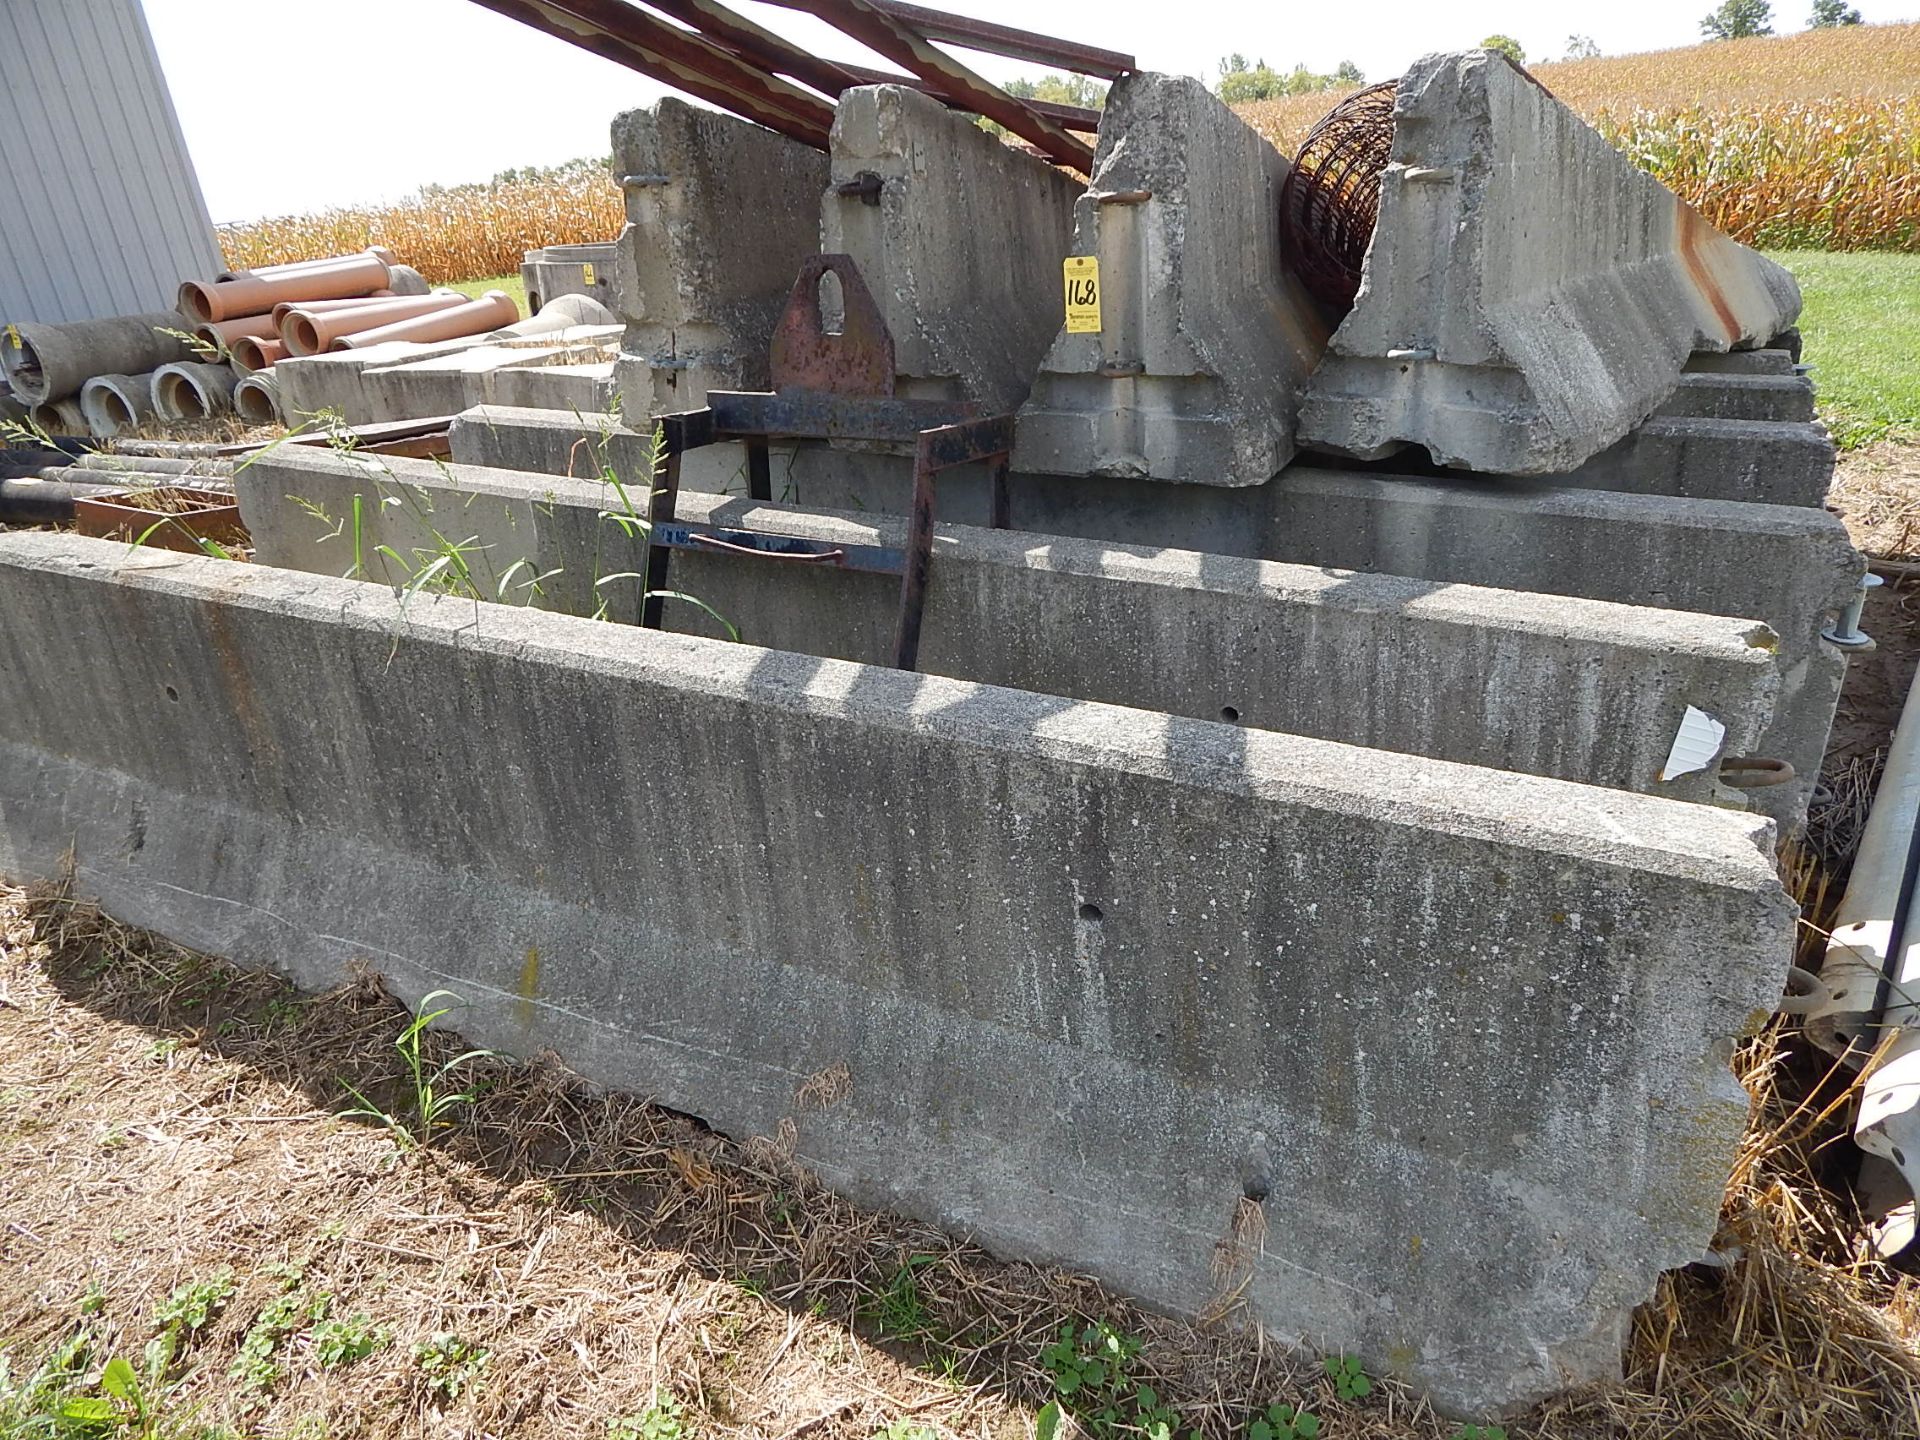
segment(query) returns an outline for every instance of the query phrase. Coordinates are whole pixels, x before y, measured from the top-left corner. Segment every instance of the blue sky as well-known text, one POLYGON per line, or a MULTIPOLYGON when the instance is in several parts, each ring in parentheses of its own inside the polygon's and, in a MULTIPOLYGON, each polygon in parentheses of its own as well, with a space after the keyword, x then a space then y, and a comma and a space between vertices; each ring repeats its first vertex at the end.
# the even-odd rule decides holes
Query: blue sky
MULTIPOLYGON (((221 222, 395 198, 424 183, 484 179, 502 169, 606 152, 612 115, 659 98, 660 85, 462 0, 143 0, 212 215, 221 222)), ((1711 0, 1612 0, 1605 4, 1562 4, 1525 0, 1355 0, 1313 5, 1251 4, 1239 0, 948 0, 947 9, 1133 53, 1143 68, 1212 76, 1219 57, 1235 50, 1285 69, 1299 63, 1324 71, 1349 58, 1372 80, 1396 74, 1425 52, 1471 46, 1490 33, 1510 34, 1536 59, 1559 58, 1573 32, 1591 36, 1609 55, 1693 44, 1711 0)), ((826 55, 874 59, 827 26, 791 11, 742 0, 737 9, 826 55)), ((1920 16, 1920 0, 1853 0, 1871 23, 1920 16)), ((981 56, 964 57, 994 80, 1041 73, 1037 67, 981 56)), ((1804 27, 1811 0, 1775 3, 1775 29, 1783 33, 1804 27)))

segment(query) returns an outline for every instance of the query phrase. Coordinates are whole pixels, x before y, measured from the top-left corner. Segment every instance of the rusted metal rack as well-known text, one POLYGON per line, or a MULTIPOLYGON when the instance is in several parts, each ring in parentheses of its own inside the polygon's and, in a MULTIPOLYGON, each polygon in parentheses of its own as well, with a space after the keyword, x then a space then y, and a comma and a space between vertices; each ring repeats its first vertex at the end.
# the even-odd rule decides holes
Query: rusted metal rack
POLYGON ((990 525, 1005 529, 1009 523, 1007 479, 1014 434, 1013 416, 981 416, 973 403, 896 396, 894 349, 891 334, 850 256, 828 253, 803 265, 776 330, 769 356, 771 392, 708 392, 706 408, 658 417, 664 458, 651 495, 643 626, 659 629, 672 553, 679 549, 902 576, 891 659, 897 669, 915 668, 930 569, 938 474, 955 467, 983 462, 990 467, 990 525), (913 487, 904 547, 843 545, 763 531, 679 521, 676 517, 682 455, 689 450, 732 439, 746 442, 750 498, 772 500, 768 442, 778 439, 841 439, 914 445, 913 487), (820 308, 821 281, 829 272, 839 280, 845 317, 838 333, 828 332, 820 308))
POLYGON ((870 84, 900 84, 923 90, 953 107, 978 113, 1000 124, 1058 164, 1090 172, 1094 150, 1082 137, 1098 129, 1099 111, 1017 98, 980 76, 933 42, 1030 61, 1102 79, 1113 80, 1137 68, 1129 55, 890 0, 769 0, 824 20, 905 70, 904 75, 818 58, 715 0, 473 0, 481 5, 807 144, 826 149, 835 100, 844 89, 870 84))

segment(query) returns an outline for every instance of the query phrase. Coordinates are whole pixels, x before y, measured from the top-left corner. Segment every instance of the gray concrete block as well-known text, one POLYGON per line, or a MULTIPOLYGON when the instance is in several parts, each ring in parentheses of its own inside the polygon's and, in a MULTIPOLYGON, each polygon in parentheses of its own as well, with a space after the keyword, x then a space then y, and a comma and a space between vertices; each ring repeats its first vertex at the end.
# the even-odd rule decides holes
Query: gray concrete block
POLYGON ((535 365, 508 367, 490 373, 485 386, 485 400, 511 406, 537 408, 571 414, 605 413, 614 402, 613 358, 591 363, 535 365))
POLYGON ((1795 323, 1799 289, 1784 269, 1719 233, 1502 56, 1476 51, 1419 60, 1399 84, 1392 161, 1382 178, 1379 216, 1358 297, 1311 382, 1299 424, 1303 442, 1373 459, 1408 443, 1423 445, 1437 463, 1493 473, 1530 474, 1568 471, 1623 437, 1669 395, 1692 354, 1764 343, 1795 323))
MULTIPOLYGON (((1012 524, 1024 530, 1243 556, 1764 620, 1780 637, 1784 685, 1764 753, 1791 761, 1799 777, 1795 784, 1755 793, 1755 801, 1788 827, 1798 827, 1824 750, 1845 669, 1844 655, 1817 637, 1829 616, 1851 598, 1864 565, 1837 518, 1815 508, 1685 498, 1480 477, 1446 480, 1309 468, 1296 463, 1262 488, 1169 487, 1147 482, 1015 474, 1010 487, 1012 524)), ((818 508, 903 513, 909 489, 907 466, 896 458, 799 448, 788 471, 794 502, 818 508)), ((985 476, 964 469, 941 476, 938 514, 957 523, 986 523, 985 476)))
POLYGON ((1248 1313, 1277 1337, 1353 1354, 1475 1417, 1617 1371, 1631 1308, 1709 1244, 1748 1108, 1726 1064, 1734 1041, 1778 999, 1796 925, 1759 820, 1732 812, 1264 732, 433 596, 50 534, 0 536, 0 774, 0 871, 19 881, 63 873, 120 919, 320 988, 369 961, 404 999, 452 989, 465 1035, 513 1054, 550 1049, 591 1081, 655 1097, 739 1137, 793 1125, 798 1160, 850 1196, 949 1226, 1004 1254, 1060 1263, 1189 1314, 1218 1297, 1221 1245, 1248 1313), (1262 1246, 1235 1249, 1232 1218, 1248 1197, 1272 1213, 1262 1246), (822 1108, 795 1098, 809 1077, 845 1069, 840 1099, 822 1108))
POLYGON ((619 307, 617 288, 618 263, 616 242, 552 245, 524 252, 521 273, 529 313, 536 313, 548 302, 566 295, 586 295, 617 314, 619 307))
POLYGON ((1037 367, 1060 326, 1063 309, 1062 263, 1072 243, 1074 201, 1083 189, 1075 179, 1038 157, 1017 150, 927 95, 895 85, 848 89, 838 100, 831 137, 832 184, 822 203, 821 249, 852 256, 892 335, 901 395, 976 401, 989 414, 1010 413, 1025 399, 1037 367), (866 176, 876 177, 878 192, 836 193, 866 176))
POLYGON ((1647 420, 1622 440, 1568 474, 1552 476, 1554 484, 1630 491, 1706 500, 1729 500, 1818 507, 1824 504, 1833 474, 1835 451, 1829 434, 1819 425, 1758 420, 1663 416, 1647 420))
POLYGON ((559 402, 571 398, 586 402, 582 408, 589 413, 604 412, 611 399, 612 360, 605 347, 594 343, 573 343, 542 337, 531 341, 477 344, 446 354, 396 365, 367 366, 358 377, 363 403, 377 421, 457 414, 472 406, 513 395, 559 402), (512 378, 517 372, 580 365, 596 367, 605 373, 549 384, 512 378))
MULTIPOLYGON (((450 433, 453 460, 459 464, 549 475, 587 477, 604 473, 610 466, 623 483, 647 484, 653 441, 651 432, 626 425, 621 414, 530 409, 504 405, 479 405, 456 417, 450 433)), ((689 451, 683 456, 681 482, 684 490, 744 494, 747 490, 747 460, 743 444, 729 442, 689 451)), ((769 446, 772 493, 778 499, 793 498, 788 473, 792 464, 792 447, 769 446)))
MULTIPOLYGON (((939 525, 919 665, 926 673, 1251 726, 1699 801, 1745 804, 1705 771, 1663 782, 1659 776, 1685 709, 1693 704, 1729 727, 1724 754, 1753 753, 1772 718, 1778 639, 1761 623, 1427 581, 1026 533, 939 525)), ((361 555, 374 554, 372 578, 403 585, 378 547, 429 560, 441 552, 422 524, 475 545, 467 560, 483 591, 573 613, 638 620, 638 584, 601 585, 599 577, 644 571, 644 544, 606 514, 621 504, 606 484, 419 461, 300 453, 297 447, 257 460, 236 481, 259 563, 340 575, 353 567, 354 538, 332 523, 362 501, 361 555), (514 585, 531 574, 543 577, 537 593, 514 585)), ((673 557, 670 588, 699 597, 753 644, 869 663, 887 663, 898 602, 897 578, 683 551, 673 557)), ((678 518, 790 534, 847 546, 903 545, 905 521, 803 510, 686 493, 678 518)), ((697 607, 676 605, 665 618, 673 628, 720 637, 727 632, 697 607)))
MULTIPOLYGON (((373 395, 362 384, 361 376, 365 370, 454 354, 485 342, 478 337, 429 344, 394 342, 360 349, 284 359, 273 367, 279 385, 284 415, 295 425, 305 418, 330 411, 351 425, 398 417, 381 413, 373 395)), ((425 411, 420 414, 445 414, 451 411, 425 411)))
POLYGON ((1707 417, 1736 420, 1810 422, 1816 417, 1812 382, 1804 376, 1790 375, 1708 373, 1683 375, 1673 392, 1659 406, 1655 414, 1664 417, 1707 417))
POLYGON ((1228 485, 1263 484, 1295 454, 1293 427, 1302 388, 1326 346, 1328 326, 1280 258, 1278 197, 1290 163, 1196 79, 1138 72, 1118 80, 1107 96, 1094 175, 1075 205, 1074 254, 1098 259, 1102 327, 1096 332, 1058 331, 1021 412, 1014 463, 1026 471, 1228 485))
POLYGON ((693 107, 669 96, 651 108, 617 115, 612 127, 615 172, 625 186, 628 224, 617 241, 619 302, 628 325, 616 377, 624 414, 640 417, 700 407, 708 389, 766 389, 767 353, 774 326, 803 261, 819 251, 819 200, 828 180, 828 158, 812 148, 735 117, 693 107))
POLYGON ((1686 366, 1686 373, 1721 374, 1789 375, 1795 374, 1795 356, 1788 350, 1781 348, 1759 348, 1748 350, 1738 350, 1721 353, 1701 352, 1690 357, 1686 366))

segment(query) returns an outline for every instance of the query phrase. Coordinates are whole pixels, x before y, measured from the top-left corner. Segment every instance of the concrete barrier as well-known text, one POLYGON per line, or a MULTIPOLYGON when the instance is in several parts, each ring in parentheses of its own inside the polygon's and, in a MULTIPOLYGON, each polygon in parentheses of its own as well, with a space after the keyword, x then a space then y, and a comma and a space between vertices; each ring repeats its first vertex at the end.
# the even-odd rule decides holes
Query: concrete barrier
MULTIPOLYGON (((1727 725, 1724 754, 1753 753, 1772 718, 1777 637, 1755 622, 1571 599, 1544 608, 1534 595, 1163 549, 940 525, 919 666, 929 673, 1665 795, 1744 805, 1707 770, 1661 779, 1670 744, 1689 704, 1727 725)), ((261 458, 236 477, 242 510, 261 563, 337 576, 352 570, 356 543, 369 577, 396 586, 458 541, 482 596, 637 621, 637 583, 596 584, 598 577, 644 573, 644 542, 606 515, 622 502, 605 484, 417 461, 303 452, 296 446, 261 458), (338 522, 357 513, 363 517, 358 537, 338 522), (407 560, 395 568, 381 547, 407 560)), ((753 644, 869 663, 886 663, 898 601, 895 578, 689 551, 674 558, 671 588, 696 596, 753 644)), ((903 545, 906 522, 761 505, 687 492, 679 519, 818 539, 844 548, 903 545)), ((671 628, 719 637, 724 630, 696 606, 668 606, 671 628)))
POLYGON ((646 416, 698 407, 709 389, 766 389, 768 349, 776 322, 803 260, 819 251, 819 204, 828 180, 828 158, 815 149, 745 121, 666 97, 650 109, 621 113, 611 125, 615 174, 625 190, 627 223, 617 241, 617 297, 627 326, 615 383, 625 414, 646 416))
POLYGON ((1097 328, 1061 329, 1047 352, 1020 420, 1014 463, 1024 470, 1219 485, 1263 484, 1295 454, 1293 428, 1301 391, 1326 345, 1328 326, 1281 260, 1278 199, 1289 162, 1200 82, 1191 78, 1136 72, 1117 81, 1106 99, 1094 175, 1075 207, 1074 254, 1097 261, 1100 302, 1097 328))
POLYGON ((1767 823, 1734 812, 1228 726, 582 620, 52 534, 0 536, 0 872, 20 881, 74 868, 76 886, 128 923, 319 986, 368 961, 406 998, 449 987, 469 1003, 454 1018, 473 1040, 525 1055, 548 1047, 591 1080, 648 1094, 741 1137, 793 1123, 799 1160, 847 1193, 961 1230, 1002 1253, 1057 1261, 1188 1313, 1231 1289, 1275 1335, 1353 1354, 1474 1416, 1617 1372, 1631 1308, 1709 1243, 1748 1107, 1727 1066, 1732 1041, 1779 998, 1796 918, 1771 866, 1767 823), (1262 1245, 1236 1244, 1248 1203, 1270 1212, 1262 1245), (830 1104, 800 1102, 810 1076, 840 1076, 830 1104))
POLYGON ((1492 473, 1564 473, 1619 440, 1669 396, 1694 352, 1752 348, 1794 325, 1799 291, 1786 270, 1721 234, 1504 57, 1484 50, 1423 58, 1399 81, 1391 163, 1382 177, 1379 213, 1358 297, 1311 382, 1299 423, 1302 441, 1362 457, 1380 458, 1406 442, 1422 445, 1438 463, 1492 473))
POLYGON ((1800 375, 1702 373, 1681 375, 1675 390, 1661 403, 1655 414, 1667 417, 1695 416, 1735 420, 1809 422, 1815 419, 1814 391, 1810 380, 1800 375))
POLYGON ((521 273, 529 314, 537 313, 547 302, 569 294, 587 296, 611 310, 618 310, 617 277, 618 270, 617 249, 613 242, 552 245, 524 252, 521 273))
POLYGON ((1817 507, 1824 505, 1833 475, 1835 451, 1828 433, 1819 425, 1705 417, 1655 417, 1643 423, 1624 439, 1568 474, 1552 477, 1555 484, 1703 499, 1817 507))
POLYGON ((901 395, 972 400, 988 414, 1010 413, 1025 399, 1036 369, 1060 325, 1063 261, 1071 244, 1077 181, 1041 158, 1018 151, 928 95, 896 85, 848 89, 838 100, 831 138, 831 181, 821 208, 821 249, 851 254, 891 333, 901 395))
MULTIPOLYGON (((1789 829, 1799 825, 1822 759, 1845 668, 1844 654, 1818 638, 1830 615, 1850 600, 1864 566, 1838 520, 1815 506, 1705 499, 1486 477, 1439 479, 1294 466, 1263 487, 1168 486, 1150 481, 1020 474, 1011 483, 1011 524, 1026 531, 1346 569, 1762 620, 1779 634, 1783 685, 1763 752, 1795 766, 1795 783, 1755 793, 1754 800, 1789 829)), ((910 472, 898 458, 805 445, 775 460, 776 497, 813 508, 898 515, 906 511, 910 472)), ((582 420, 488 408, 455 423, 454 451, 461 460, 501 457, 514 464, 581 454, 582 420)), ((938 513, 954 523, 987 523, 984 474, 962 469, 942 474, 938 513)), ((608 418, 605 445, 623 458, 622 473, 644 475, 643 441, 608 418)), ((1803 466, 1824 464, 1817 431, 1799 432, 1803 466)))

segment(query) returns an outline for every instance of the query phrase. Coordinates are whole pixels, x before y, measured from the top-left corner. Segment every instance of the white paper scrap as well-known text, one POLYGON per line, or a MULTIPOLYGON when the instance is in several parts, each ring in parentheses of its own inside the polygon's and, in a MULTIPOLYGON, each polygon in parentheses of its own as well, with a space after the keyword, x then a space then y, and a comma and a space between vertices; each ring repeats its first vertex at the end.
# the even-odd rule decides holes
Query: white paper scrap
POLYGON ((1718 754, 1726 733, 1726 726, 1699 709, 1689 705, 1678 728, 1665 764, 1659 776, 1660 781, 1670 781, 1705 768, 1718 754))

